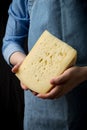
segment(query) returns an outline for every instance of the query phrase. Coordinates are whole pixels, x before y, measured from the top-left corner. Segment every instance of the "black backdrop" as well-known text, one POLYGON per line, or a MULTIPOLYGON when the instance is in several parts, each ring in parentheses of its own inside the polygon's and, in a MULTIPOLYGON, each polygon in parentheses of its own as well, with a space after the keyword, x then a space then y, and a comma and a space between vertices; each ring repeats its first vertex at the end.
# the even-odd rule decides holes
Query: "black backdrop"
POLYGON ((0 130, 6 130, 4 129, 13 130, 22 130, 23 128, 23 122, 24 106, 24 91, 21 89, 20 84, 18 80, 11 71, 11 69, 7 64, 4 59, 1 52, 2 42, 3 37, 5 32, 5 28, 7 20, 8 14, 8 8, 11 1, 12 0, 1 0, 0 3, 0 130))

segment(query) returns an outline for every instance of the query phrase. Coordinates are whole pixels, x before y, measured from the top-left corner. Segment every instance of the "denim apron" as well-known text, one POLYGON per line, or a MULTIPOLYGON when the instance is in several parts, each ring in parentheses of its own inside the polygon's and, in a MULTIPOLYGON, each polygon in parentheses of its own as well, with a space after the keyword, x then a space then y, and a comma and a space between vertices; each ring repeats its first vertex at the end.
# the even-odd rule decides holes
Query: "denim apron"
MULTIPOLYGON (((84 66, 87 65, 87 13, 87 4, 86 0, 28 0, 28 10, 30 18, 30 24, 28 38, 28 49, 31 50, 33 46, 43 31, 46 29, 54 35, 66 42, 76 49, 77 49, 78 53, 77 63, 76 64, 80 66, 84 66)), ((34 96, 33 95, 30 91, 25 91, 25 103, 24 124, 24 130, 85 130, 85 121, 84 119, 87 115, 87 82, 84 82, 67 94, 58 99, 50 100, 45 99, 47 100, 40 99, 34 96)))

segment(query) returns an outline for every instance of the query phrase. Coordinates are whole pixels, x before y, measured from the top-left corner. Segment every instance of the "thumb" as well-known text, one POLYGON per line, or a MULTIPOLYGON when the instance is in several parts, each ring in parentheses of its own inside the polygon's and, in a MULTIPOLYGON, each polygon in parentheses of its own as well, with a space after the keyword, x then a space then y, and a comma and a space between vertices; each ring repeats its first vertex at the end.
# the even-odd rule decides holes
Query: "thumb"
POLYGON ((59 77, 53 78, 50 80, 50 83, 53 85, 57 85, 63 83, 66 79, 66 75, 65 77, 62 73, 59 77))
POLYGON ((14 73, 16 73, 18 71, 20 64, 16 64, 12 69, 11 71, 14 73))

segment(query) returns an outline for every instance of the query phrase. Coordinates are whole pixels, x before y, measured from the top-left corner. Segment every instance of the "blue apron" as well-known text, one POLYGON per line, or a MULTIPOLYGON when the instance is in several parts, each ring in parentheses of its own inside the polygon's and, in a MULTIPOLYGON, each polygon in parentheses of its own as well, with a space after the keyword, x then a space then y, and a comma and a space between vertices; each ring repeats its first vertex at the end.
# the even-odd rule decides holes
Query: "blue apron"
MULTIPOLYGON (((30 50, 44 30, 46 29, 54 35, 66 42, 76 49, 77 49, 78 53, 77 63, 76 64, 80 66, 87 66, 87 14, 87 2, 84 0, 28 0, 28 10, 30 18, 30 23, 28 41, 28 49, 30 50)), ((87 119, 87 82, 84 82, 67 94, 58 99, 50 100, 46 100, 40 99, 34 96, 33 95, 30 91, 25 91, 25 103, 24 124, 24 130, 85 130, 85 116, 87 119)))

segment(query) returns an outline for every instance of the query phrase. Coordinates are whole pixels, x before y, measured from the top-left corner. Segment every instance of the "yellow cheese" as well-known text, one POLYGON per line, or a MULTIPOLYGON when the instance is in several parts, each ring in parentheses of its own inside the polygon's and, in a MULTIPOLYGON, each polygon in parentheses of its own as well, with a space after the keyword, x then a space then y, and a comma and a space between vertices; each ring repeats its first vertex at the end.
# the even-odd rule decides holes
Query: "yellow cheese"
POLYGON ((31 50, 29 54, 28 54, 23 62, 19 68, 18 73, 17 71, 16 75, 19 79, 23 83, 30 89, 38 93, 46 93, 50 90, 52 86, 51 87, 50 81, 51 79, 58 76, 66 70, 66 69, 75 64, 77 57, 77 51, 66 43, 60 40, 53 35, 51 34, 46 30, 45 30, 37 41, 33 48, 31 50))

